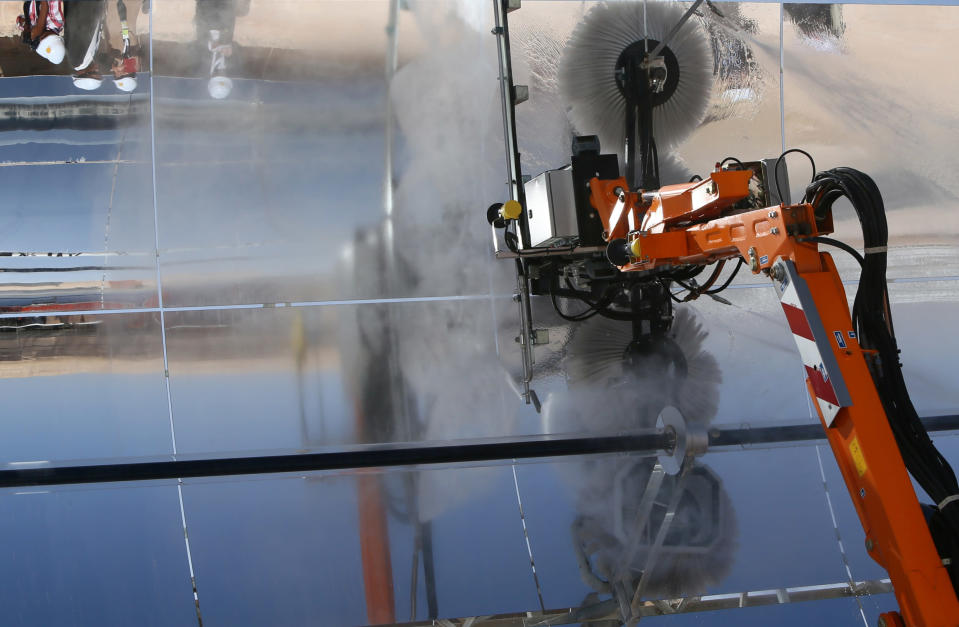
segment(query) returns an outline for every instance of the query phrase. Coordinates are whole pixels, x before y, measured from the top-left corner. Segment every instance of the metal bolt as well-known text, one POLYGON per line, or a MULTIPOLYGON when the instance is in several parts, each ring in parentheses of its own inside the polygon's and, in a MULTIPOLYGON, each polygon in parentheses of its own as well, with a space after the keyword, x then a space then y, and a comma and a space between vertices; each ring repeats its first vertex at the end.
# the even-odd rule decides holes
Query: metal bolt
POLYGON ((778 235, 779 233, 780 232, 778 227, 772 227, 771 230, 771 234, 774 235, 778 235))
POLYGON ((785 271, 781 265, 776 265, 771 268, 771 276, 774 280, 781 281, 785 275, 785 271))
POLYGON ((864 488, 861 488, 859 492, 860 497, 863 498, 865 497, 865 492, 864 488))
POLYGON ((866 538, 865 543, 865 547, 867 551, 868 552, 872 552, 875 546, 875 544, 872 538, 866 538))
POLYGON ((776 218, 778 215, 777 211, 773 210, 768 213, 768 217, 772 219, 776 218))
POLYGON ((623 196, 624 192, 624 191, 622 187, 617 186, 613 191, 616 196, 621 197, 623 196))
POLYGON ((521 297, 520 294, 516 293, 515 292, 512 296, 512 298, 513 302, 517 302, 517 303, 521 301, 521 297))

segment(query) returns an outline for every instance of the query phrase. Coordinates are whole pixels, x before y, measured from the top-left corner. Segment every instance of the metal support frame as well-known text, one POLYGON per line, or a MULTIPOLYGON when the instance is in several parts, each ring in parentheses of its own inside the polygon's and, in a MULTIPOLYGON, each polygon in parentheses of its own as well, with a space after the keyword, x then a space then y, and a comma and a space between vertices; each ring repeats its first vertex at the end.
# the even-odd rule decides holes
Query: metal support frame
MULTIPOLYGON (((60 466, 40 465, 48 462, 21 462, 0 467, 0 488, 159 480, 184 478, 306 472, 349 469, 480 462, 617 453, 654 456, 672 448, 673 438, 662 430, 629 435, 594 437, 559 437, 547 435, 503 442, 470 442, 446 445, 406 446, 381 445, 334 452, 205 459, 184 459, 182 455, 176 460, 60 466)), ((708 432, 709 450, 809 441, 815 442, 827 439, 820 424, 801 424, 764 427, 735 426, 727 429, 713 428, 708 432)), ((946 415, 922 419, 928 432, 959 431, 959 415, 946 415)))
POLYGON ((696 0, 687 10, 682 17, 650 54, 650 58, 657 57, 690 18, 703 2, 705 0, 696 0))
MULTIPOLYGON (((637 615, 642 618, 647 617, 734 609, 843 598, 851 598, 892 593, 892 586, 889 579, 882 579, 763 590, 645 601, 639 606, 637 615)), ((610 599, 592 605, 575 608, 558 608, 545 611, 534 611, 407 623, 396 627, 428 627, 439 625, 450 627, 542 627, 580 623, 593 623, 600 624, 604 621, 618 621, 620 618, 616 600, 610 599)))
MULTIPOLYGON (((642 605, 642 596, 651 574, 657 563, 658 555, 670 528, 680 501, 684 491, 686 480, 691 465, 691 460, 687 459, 683 466, 675 484, 672 488, 673 491, 666 512, 658 530, 653 544, 648 552, 645 565, 629 606, 628 621, 623 621, 631 625, 639 622, 640 617, 639 611, 642 605)), ((622 617, 626 618, 625 612, 622 617)))
POLYGON ((620 581, 626 578, 631 563, 639 547, 641 538, 649 522, 649 518, 654 504, 661 490, 666 473, 662 465, 657 462, 653 468, 649 478, 641 500, 638 506, 634 524, 631 531, 624 555, 614 579, 620 581))
MULTIPOLYGON (((499 76, 507 165, 511 197, 525 207, 526 203, 516 128, 515 115, 514 90, 510 48, 508 19, 507 15, 509 11, 508 0, 493 0, 494 20, 493 34, 497 37, 497 44, 499 67, 499 76)), ((523 228, 521 234, 523 247, 527 248, 531 245, 528 233, 528 224, 524 213, 521 217, 523 228)))
MULTIPOLYGON (((507 14, 512 10, 508 0, 493 0, 494 22, 493 34, 496 36, 498 56, 500 90, 508 177, 511 199, 516 200, 525 208, 526 202, 515 120, 515 88, 513 82, 508 20, 507 14)), ((516 258, 519 302, 520 303, 521 329, 524 339, 521 349, 523 353, 523 398, 527 405, 534 401, 539 406, 530 388, 532 377, 532 367, 535 362, 532 337, 532 317, 527 267, 523 258, 516 258)), ((530 245, 527 211, 523 211, 519 219, 521 228, 519 230, 521 248, 528 249, 530 245)), ((496 229, 491 227, 494 245, 494 250, 498 249, 496 229)))

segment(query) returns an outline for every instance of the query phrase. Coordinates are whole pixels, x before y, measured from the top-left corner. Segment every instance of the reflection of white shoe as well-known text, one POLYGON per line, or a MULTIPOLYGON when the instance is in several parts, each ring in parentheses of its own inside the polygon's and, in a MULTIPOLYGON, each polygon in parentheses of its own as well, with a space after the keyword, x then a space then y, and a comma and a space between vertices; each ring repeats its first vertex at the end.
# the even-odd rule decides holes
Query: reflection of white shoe
POLYGON ((87 91, 92 91, 98 89, 102 84, 102 79, 88 76, 89 77, 74 77, 73 80, 74 85, 78 88, 87 91))
POLYGON ((63 60, 65 56, 65 48, 63 40, 59 35, 51 34, 40 40, 36 50, 39 55, 55 65, 59 65, 63 60))
POLYGON ((135 76, 126 76, 114 79, 115 84, 118 89, 124 92, 131 92, 135 90, 137 85, 137 81, 135 76))
POLYGON ((215 76, 210 79, 208 85, 208 90, 211 97, 215 99, 224 99, 231 93, 233 86, 232 80, 230 78, 223 76, 215 76))

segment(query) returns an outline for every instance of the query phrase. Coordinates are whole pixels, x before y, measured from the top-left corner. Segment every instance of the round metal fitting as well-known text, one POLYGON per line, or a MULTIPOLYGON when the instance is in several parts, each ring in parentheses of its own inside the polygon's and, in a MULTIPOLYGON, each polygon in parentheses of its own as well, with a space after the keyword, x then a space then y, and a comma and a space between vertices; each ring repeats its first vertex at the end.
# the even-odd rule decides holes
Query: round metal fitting
MULTIPOLYGON (((642 63, 646 58, 646 50, 654 50, 660 42, 653 39, 635 41, 624 49, 617 60, 614 76, 620 91, 625 98, 632 98, 633 94, 627 93, 628 89, 625 79, 627 63, 638 61, 642 63)), ((660 81, 662 88, 658 91, 654 91, 651 95, 653 108, 665 104, 676 91, 680 80, 680 65, 675 53, 666 45, 660 53, 664 60, 666 74, 665 79, 660 81)))
POLYGON ((758 254, 754 246, 748 249, 749 265, 751 270, 753 274, 758 274, 760 270, 760 266, 758 258, 758 254))
POLYGON ((674 475, 678 474, 687 458, 693 457, 704 454, 708 445, 708 434, 704 428, 693 425, 688 425, 679 410, 672 406, 665 406, 657 418, 657 426, 672 436, 674 443, 672 449, 658 456, 657 460, 667 474, 674 475))

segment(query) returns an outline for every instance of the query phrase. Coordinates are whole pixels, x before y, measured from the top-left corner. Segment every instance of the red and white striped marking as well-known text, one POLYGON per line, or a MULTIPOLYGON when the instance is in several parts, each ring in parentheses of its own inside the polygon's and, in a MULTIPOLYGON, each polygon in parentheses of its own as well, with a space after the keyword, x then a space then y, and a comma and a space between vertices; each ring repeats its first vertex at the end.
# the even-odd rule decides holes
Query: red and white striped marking
MULTIPOLYGON (((836 372, 831 373, 826 363, 835 363, 834 355, 830 352, 829 358, 825 358, 817 343, 812 324, 800 298, 796 284, 799 279, 791 267, 788 280, 779 285, 781 304, 804 365, 805 371, 816 398, 817 403, 827 426, 831 425, 841 406, 850 404, 841 402, 837 393, 832 376, 840 377, 842 373, 836 372)), ((818 327, 823 326, 816 316, 815 320, 818 327)), ((824 329, 820 329, 820 333, 825 333, 824 329)))

